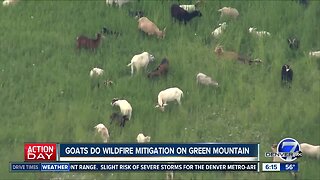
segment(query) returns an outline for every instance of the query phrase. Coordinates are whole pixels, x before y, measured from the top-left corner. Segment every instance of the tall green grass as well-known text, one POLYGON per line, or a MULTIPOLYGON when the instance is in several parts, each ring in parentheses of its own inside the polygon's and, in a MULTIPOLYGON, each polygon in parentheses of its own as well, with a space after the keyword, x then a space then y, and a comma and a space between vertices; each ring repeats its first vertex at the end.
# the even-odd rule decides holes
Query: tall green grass
MULTIPOLYGON (((319 60, 311 59, 306 55, 309 50, 319 50, 320 28, 319 24, 320 2, 312 1, 307 9, 292 1, 205 1, 201 9, 203 17, 194 19, 185 26, 173 22, 168 11, 173 1, 152 1, 146 0, 125 5, 121 8, 109 7, 102 1, 22 1, 13 7, 0 8, 1 25, 0 32, 0 93, 1 109, 0 154, 2 165, 0 169, 1 179, 38 179, 42 178, 105 179, 164 179, 164 173, 135 173, 131 172, 115 173, 98 173, 62 174, 44 173, 38 174, 8 173, 8 162, 23 160, 23 142, 101 142, 100 137, 94 133, 93 127, 100 122, 106 124, 111 134, 110 142, 135 142, 136 135, 141 132, 151 136, 153 142, 259 142, 261 146, 261 161, 272 161, 264 157, 263 152, 270 151, 270 145, 279 141, 285 137, 293 137, 299 141, 314 144, 320 144, 319 124, 320 66, 319 60), (148 70, 154 69, 164 56, 170 60, 170 70, 167 77, 154 80, 147 79, 145 71, 130 77, 130 68, 126 66, 134 55, 146 50, 156 56, 156 62, 150 64, 148 70), (126 13, 130 9, 143 9, 148 17, 158 25, 160 29, 167 27, 167 33, 164 40, 146 36, 137 30, 137 22, 126 13), (95 53, 88 51, 77 52, 75 48, 75 40, 78 35, 94 36, 104 26, 123 33, 120 37, 107 36, 95 53), (109 125, 109 116, 117 108, 111 107, 110 102, 113 97, 121 97, 127 99, 133 107, 133 117, 122 130, 116 123, 109 125), (217 43, 223 44, 226 49, 240 52, 245 55, 263 59, 264 63, 255 67, 234 62, 220 60, 215 57, 213 50, 217 43), (184 92, 181 107, 172 102, 164 113, 154 109, 159 91, 174 86, 181 88, 184 92), (227 20, 228 27, 225 33, 218 40, 210 37, 210 33, 223 21, 216 10, 224 6, 232 6, 239 10, 240 16, 237 21, 227 20), (113 87, 93 88, 89 76, 90 69, 96 65, 106 70, 105 78, 110 78, 116 83, 113 87), (283 88, 280 84, 280 70, 284 63, 290 64, 294 72, 294 79, 291 88, 283 88), (220 84, 220 88, 200 87, 195 83, 195 76, 199 71, 214 77, 220 84), (272 37, 258 40, 247 33, 250 26, 271 32, 272 37), (286 44, 286 38, 293 35, 298 36, 302 42, 298 52, 291 51, 286 44)), ((201 172, 189 173, 176 172, 175 177, 181 179, 290 179, 291 175, 284 173, 237 173, 201 172)), ((309 158, 299 159, 300 167, 299 177, 303 179, 319 179, 319 162, 309 158)), ((185 4, 190 1, 180 1, 185 4)))

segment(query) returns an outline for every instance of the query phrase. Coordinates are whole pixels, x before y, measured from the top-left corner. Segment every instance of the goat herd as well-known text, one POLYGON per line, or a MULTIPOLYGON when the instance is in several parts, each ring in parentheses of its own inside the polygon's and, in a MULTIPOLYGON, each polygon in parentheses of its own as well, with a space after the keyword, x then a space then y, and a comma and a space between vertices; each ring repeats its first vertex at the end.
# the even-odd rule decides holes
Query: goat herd
MULTIPOLYGON (((201 17, 202 13, 200 11, 201 3, 199 1, 191 5, 184 5, 172 4, 170 10, 171 16, 175 22, 178 21, 185 24, 196 17, 201 17)), ((156 36, 161 39, 165 39, 166 28, 160 30, 157 25, 145 16, 143 11, 139 10, 140 11, 129 12, 129 15, 136 16, 138 24, 138 29, 150 36, 156 36)), ((95 51, 101 43, 102 39, 105 35, 114 35, 119 36, 121 33, 113 31, 103 26, 101 32, 97 33, 96 38, 92 39, 85 36, 78 36, 76 39, 76 47, 78 50, 83 49, 89 49, 95 51)), ((132 115, 132 108, 128 100, 115 98, 111 101, 111 106, 118 106, 120 109, 120 113, 115 112, 110 116, 111 124, 114 120, 120 122, 121 127, 125 127, 125 122, 130 120, 132 115)), ((183 91, 177 87, 171 87, 159 92, 158 97, 158 103, 156 107, 163 111, 168 102, 173 101, 177 101, 180 106, 183 95, 183 91)), ((233 60, 247 64, 257 64, 263 62, 261 59, 242 56, 238 53, 230 51, 225 51, 221 45, 217 45, 214 50, 215 54, 218 59, 225 59, 233 60)), ((131 67, 131 75, 133 75, 135 70, 146 69, 149 63, 153 61, 155 57, 148 52, 144 52, 133 56, 130 63, 127 66, 131 67)), ((169 71, 169 60, 164 57, 158 67, 146 75, 150 78, 165 76, 169 71)), ((285 84, 289 86, 293 79, 293 71, 289 64, 283 64, 281 71, 281 81, 285 84)), ((219 86, 219 83, 203 73, 199 72, 196 76, 196 80, 198 84, 215 87, 219 86)), ((235 21, 240 14, 236 8, 227 7, 216 10, 221 13, 221 17, 225 17, 235 21)), ((307 145, 303 150, 307 155, 308 153, 312 156, 320 157, 320 146, 307 145)), ((271 33, 264 31, 259 31, 254 27, 248 28, 248 32, 259 38, 267 38, 271 36, 271 33)), ((102 124, 98 124, 95 128, 101 135, 105 142, 108 142, 109 136, 108 129, 102 124)), ((224 32, 227 27, 226 22, 222 22, 212 33, 213 38, 217 38, 224 32)), ((290 49, 295 50, 299 49, 299 39, 295 37, 286 39, 290 49)), ((96 67, 91 70, 89 75, 93 79, 101 78, 104 73, 104 70, 96 67)), ((151 137, 140 133, 137 137, 137 142, 141 143, 146 142, 150 142, 151 137)), ((115 4, 121 7, 125 3, 129 2, 129 0, 106 0, 106 4, 115 4)), ((19 0, 6 0, 2 2, 4 6, 10 5, 10 3, 14 4, 19 0)), ((320 51, 313 52, 309 52, 309 56, 319 58, 320 56, 320 51)), ((107 79, 104 83, 108 86, 112 85, 113 81, 107 79)), ((308 2, 306 1, 300 1, 301 2, 308 2)))
MULTIPOLYGON (((183 5, 173 4, 171 7, 171 15, 174 20, 185 24, 195 17, 200 17, 203 15, 199 10, 199 1, 195 5, 183 5)), ((166 28, 160 30, 155 23, 142 15, 144 15, 143 11, 137 11, 136 13, 130 12, 130 14, 138 17, 138 29, 150 36, 156 36, 161 39, 165 38, 166 28)), ((121 113, 113 113, 110 117, 112 123, 115 119, 120 122, 120 126, 124 126, 126 121, 131 120, 132 108, 129 102, 123 99, 114 98, 111 103, 112 106, 119 106, 121 113)), ((217 45, 214 51, 218 59, 227 59, 236 61, 251 65, 252 64, 258 64, 264 62, 260 59, 256 58, 246 57, 235 52, 229 51, 225 51, 221 45, 217 45)), ((163 111, 168 102, 173 101, 177 101, 180 106, 183 95, 183 91, 177 87, 172 87, 159 92, 158 97, 158 103, 156 107, 163 111)), ((130 62, 127 66, 131 67, 131 75, 133 75, 135 71, 146 68, 150 62, 154 61, 155 57, 151 54, 147 52, 143 52, 140 54, 134 55, 130 62)), ((147 74, 147 78, 159 77, 167 74, 169 70, 169 60, 164 57, 158 67, 151 72, 147 74)), ((290 85, 293 79, 293 71, 289 64, 283 64, 281 71, 281 81, 284 86, 291 87, 290 85)), ((196 76, 196 80, 198 84, 215 87, 219 86, 219 83, 203 73, 199 72, 196 76)), ((302 150, 304 154, 320 159, 320 146, 314 146, 303 142, 302 150)), ((223 7, 217 11, 221 13, 221 17, 226 17, 232 19, 237 19, 239 13, 237 9, 229 7, 223 7)), ((93 40, 87 38, 85 41, 77 39, 78 48, 83 47, 91 49, 97 48, 96 42, 100 41, 101 36, 97 34, 97 39, 93 40)), ((271 33, 264 31, 259 31, 254 27, 249 27, 248 32, 259 38, 266 38, 271 36, 271 33)), ((295 36, 287 39, 289 48, 294 51, 299 49, 300 41, 295 36)), ((99 133, 100 131, 105 142, 108 142, 109 134, 107 128, 102 124, 100 124, 95 127, 99 133)), ((220 26, 212 32, 213 38, 218 38, 227 26, 225 21, 220 26)), ((140 143, 150 142, 151 136, 144 136, 141 132, 137 137, 137 142, 140 143)), ((96 74, 103 75, 103 70, 95 67, 89 74, 96 74), (91 72, 96 70, 96 73, 91 72)), ((319 58, 320 56, 320 51, 309 52, 309 56, 319 58)), ((103 28, 102 33, 109 32, 106 34, 113 34, 120 35, 106 28, 103 28)))

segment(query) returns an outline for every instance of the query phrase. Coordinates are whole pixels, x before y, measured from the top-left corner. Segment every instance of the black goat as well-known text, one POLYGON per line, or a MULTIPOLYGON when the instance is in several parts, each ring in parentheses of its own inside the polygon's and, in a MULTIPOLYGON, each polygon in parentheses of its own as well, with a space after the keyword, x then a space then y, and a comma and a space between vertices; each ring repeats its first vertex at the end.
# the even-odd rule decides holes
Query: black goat
POLYGON ((200 11, 194 11, 190 13, 185 10, 178 5, 177 4, 173 4, 171 7, 171 14, 172 18, 176 19, 180 22, 183 21, 184 23, 185 24, 193 18, 197 16, 201 17, 202 15, 200 11))
POLYGON ((138 18, 144 17, 144 12, 140 10, 136 11, 132 11, 130 9, 128 12, 130 17, 131 16, 136 18, 134 19, 140 19, 138 18))
POLYGON ((103 27, 101 31, 103 34, 112 35, 118 36, 122 34, 119 32, 113 31, 105 27, 103 27))
POLYGON ((293 78, 293 70, 291 69, 289 65, 286 64, 282 66, 281 75, 281 79, 283 84, 287 84, 292 82, 293 78))
POLYGON ((120 126, 123 127, 124 127, 125 123, 125 122, 129 120, 127 116, 126 115, 122 115, 119 113, 112 113, 110 117, 111 121, 110 123, 111 125, 113 121, 116 120, 120 122, 120 126))
POLYGON ((289 43, 289 48, 293 50, 297 50, 299 48, 300 42, 297 38, 293 37, 291 37, 287 39, 288 45, 289 43))

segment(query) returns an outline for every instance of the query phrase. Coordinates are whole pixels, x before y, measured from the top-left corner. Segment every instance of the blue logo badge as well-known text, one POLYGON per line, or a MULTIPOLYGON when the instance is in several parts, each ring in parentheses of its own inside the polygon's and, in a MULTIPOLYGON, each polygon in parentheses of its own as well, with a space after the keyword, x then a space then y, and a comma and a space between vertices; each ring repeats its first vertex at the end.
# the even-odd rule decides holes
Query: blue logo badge
POLYGON ((298 141, 292 138, 284 138, 286 139, 282 139, 278 144, 277 149, 281 159, 287 162, 291 162, 297 159, 297 157, 300 157, 301 155, 301 149, 299 144, 298 141))

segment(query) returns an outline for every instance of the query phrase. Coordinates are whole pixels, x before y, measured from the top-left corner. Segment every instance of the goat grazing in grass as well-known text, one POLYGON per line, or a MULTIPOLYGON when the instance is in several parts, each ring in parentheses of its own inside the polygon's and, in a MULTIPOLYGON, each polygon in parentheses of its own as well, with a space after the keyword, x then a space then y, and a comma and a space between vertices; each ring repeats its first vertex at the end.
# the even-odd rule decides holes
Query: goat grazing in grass
POLYGON ((151 138, 150 136, 145 136, 144 134, 140 133, 139 133, 137 137, 138 138, 136 138, 138 143, 143 143, 150 142, 151 138))
POLYGON ((314 52, 310 51, 309 54, 310 57, 320 58, 320 51, 312 51, 314 52))
POLYGON ((101 136, 103 139, 105 143, 107 143, 109 139, 109 133, 107 128, 102 124, 99 124, 94 127, 97 131, 97 132, 101 134, 101 136))
POLYGON ((300 42, 297 38, 293 37, 289 38, 288 37, 287 41, 290 49, 295 50, 297 50, 299 48, 300 42))
POLYGON ((138 21, 138 29, 139 29, 144 32, 148 34, 149 36, 151 35, 155 35, 159 38, 163 39, 165 36, 166 28, 163 29, 163 31, 159 30, 159 28, 150 20, 146 17, 141 17, 138 21))
POLYGON ((99 45, 101 41, 102 35, 99 33, 96 34, 96 39, 91 39, 85 36, 81 36, 83 35, 77 37, 77 49, 85 48, 86 49, 96 50, 99 45))
POLYGON ((157 76, 166 75, 168 71, 169 67, 169 62, 165 57, 161 62, 159 66, 154 70, 147 75, 148 78, 157 77, 157 76))
POLYGON ((239 13, 237 9, 229 7, 224 7, 220 9, 219 8, 218 12, 221 12, 221 17, 231 17, 235 19, 239 16, 239 13))
POLYGON ((216 38, 218 38, 223 32, 226 28, 227 26, 226 22, 224 22, 218 25, 220 26, 214 30, 211 34, 216 38))
POLYGON ((250 27, 249 29, 249 33, 256 35, 258 37, 262 37, 271 36, 271 34, 269 32, 265 31, 257 31, 257 28, 253 27, 250 27))
POLYGON ((121 113, 123 116, 127 116, 128 120, 130 120, 132 115, 132 108, 128 101, 127 101, 123 99, 122 100, 117 98, 113 98, 112 102, 111 100, 111 105, 114 106, 119 106, 121 113))
POLYGON ((301 143, 300 145, 302 153, 302 155, 304 155, 315 158, 319 160, 320 158, 320 147, 319 145, 317 146, 306 143, 301 143))
POLYGON ((173 101, 176 100, 180 106, 181 104, 181 97, 183 97, 183 91, 180 89, 176 87, 172 87, 174 88, 169 88, 162 91, 158 94, 158 104, 154 107, 159 108, 160 108, 161 111, 164 111, 165 106, 167 106, 167 102, 173 101))
POLYGON ((254 63, 256 64, 261 63, 262 63, 262 60, 258 59, 252 59, 241 55, 235 52, 231 51, 224 51, 223 47, 219 45, 215 48, 215 50, 214 51, 217 57, 222 59, 233 60, 238 61, 244 63, 248 63, 250 65, 254 63))
POLYGON ((130 60, 132 61, 127 65, 128 67, 131 66, 131 74, 132 76, 134 72, 134 68, 135 68, 137 72, 138 71, 142 68, 146 69, 148 65, 150 62, 154 61, 155 57, 151 54, 147 52, 143 52, 143 53, 132 56, 134 57, 130 60))
POLYGON ((198 73, 196 77, 196 80, 198 84, 200 84, 208 86, 218 86, 218 82, 217 82, 210 77, 202 73, 198 73))
POLYGON ((197 11, 197 10, 190 13, 182 8, 178 5, 177 4, 173 4, 171 7, 171 14, 172 18, 176 19, 180 22, 182 22, 183 20, 184 24, 185 24, 193 18, 198 16, 199 17, 203 16, 202 15, 200 11, 197 11))

